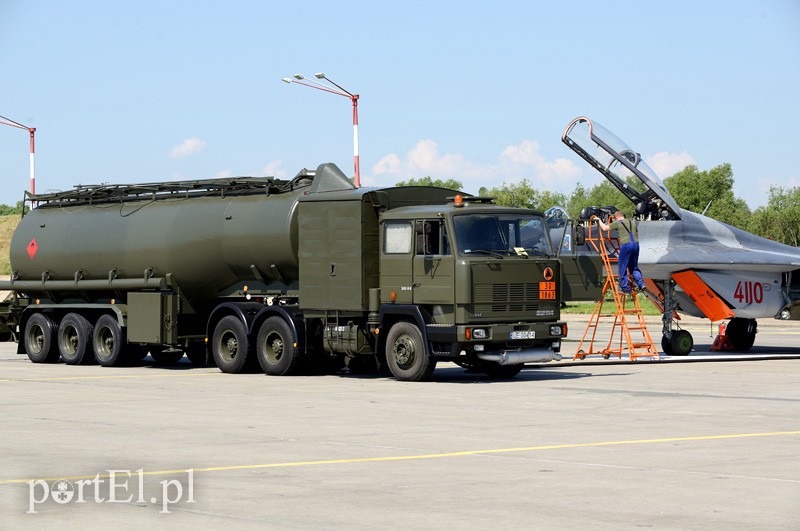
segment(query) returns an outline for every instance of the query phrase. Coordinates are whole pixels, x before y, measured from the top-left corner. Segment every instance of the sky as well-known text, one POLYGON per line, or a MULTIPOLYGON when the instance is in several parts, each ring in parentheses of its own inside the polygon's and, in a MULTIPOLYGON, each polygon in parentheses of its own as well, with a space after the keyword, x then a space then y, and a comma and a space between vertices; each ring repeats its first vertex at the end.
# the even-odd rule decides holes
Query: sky
MULTIPOLYGON (((292 178, 299 170, 334 161, 347 175, 354 175, 352 109, 349 99, 280 80, 297 72, 311 79, 319 71, 359 97, 359 147, 362 185, 389 186, 406 179, 425 177, 460 180, 467 192, 526 179, 542 189, 570 194, 578 183, 590 188, 604 179, 561 143, 562 131, 573 118, 583 115, 597 121, 637 150, 663 179, 691 163, 703 171, 730 162, 735 176, 734 192, 753 208, 767 204, 769 186, 800 187, 800 0, 591 1, 547 2, 534 0, 361 2, 184 1, 0 0, 0 115, 36 129, 36 191, 68 190, 78 184, 154 182, 247 175, 292 178)), ((15 204, 29 184, 28 132, 0 125, 0 203, 15 204)))

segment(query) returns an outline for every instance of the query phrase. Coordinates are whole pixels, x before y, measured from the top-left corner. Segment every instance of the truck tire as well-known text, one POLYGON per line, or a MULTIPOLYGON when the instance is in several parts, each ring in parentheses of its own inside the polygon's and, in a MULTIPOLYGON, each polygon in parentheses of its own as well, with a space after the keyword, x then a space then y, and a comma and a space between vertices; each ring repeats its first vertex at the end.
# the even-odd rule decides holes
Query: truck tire
POLYGON ((518 375, 525 364, 503 365, 493 362, 484 362, 482 365, 484 371, 490 378, 503 379, 508 379, 513 378, 518 375))
POLYGON ((56 325, 50 317, 41 313, 35 313, 29 319, 26 324, 24 333, 25 347, 26 353, 31 361, 35 363, 53 363, 58 361, 60 354, 56 346, 56 325))
POLYGON ((117 320, 114 316, 106 314, 100 317, 95 324, 92 336, 92 344, 95 357, 100 365, 106 367, 111 367, 121 365, 125 359, 123 353, 126 345, 124 333, 117 320))
POLYGON ((256 352, 260 366, 266 374, 280 376, 297 374, 302 366, 302 358, 291 330, 285 320, 276 315, 265 320, 260 327, 256 345, 256 352))
POLYGON ((185 350, 185 354, 194 367, 203 368, 211 366, 213 362, 208 359, 207 354, 206 345, 201 342, 193 342, 188 344, 185 350))
POLYGON ((73 365, 88 363, 93 360, 93 354, 91 350, 92 326, 86 318, 76 313, 68 313, 60 322, 57 336, 58 338, 58 348, 62 358, 66 364, 73 365))
POLYGON ((248 358, 252 358, 253 350, 244 326, 240 319, 235 316, 226 316, 219 321, 214 330, 211 347, 214 360, 217 366, 222 372, 231 373, 240 373, 248 367, 248 358))
POLYGON ((386 359, 390 370, 397 379, 403 381, 421 381, 430 378, 436 366, 436 361, 428 356, 422 335, 417 326, 408 322, 398 322, 392 326, 387 336, 386 345, 386 359))
POLYGON ((184 352, 180 350, 166 350, 162 348, 151 348, 150 355, 158 365, 169 366, 175 365, 184 357, 184 352))

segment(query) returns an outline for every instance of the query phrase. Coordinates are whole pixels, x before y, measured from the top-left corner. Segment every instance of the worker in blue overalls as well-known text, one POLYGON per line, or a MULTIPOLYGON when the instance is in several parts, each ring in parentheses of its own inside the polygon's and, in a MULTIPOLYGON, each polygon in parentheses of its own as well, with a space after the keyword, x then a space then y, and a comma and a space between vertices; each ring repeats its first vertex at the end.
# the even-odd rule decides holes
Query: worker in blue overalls
POLYGON ((630 294, 631 288, 629 283, 628 272, 632 275, 638 291, 644 290, 645 286, 641 272, 638 267, 638 259, 640 250, 637 225, 633 221, 626 219, 622 211, 616 211, 613 216, 615 220, 607 225, 601 220, 597 220, 600 228, 606 231, 617 230, 620 244, 620 249, 618 259, 618 264, 619 286, 621 291, 626 294, 630 294))

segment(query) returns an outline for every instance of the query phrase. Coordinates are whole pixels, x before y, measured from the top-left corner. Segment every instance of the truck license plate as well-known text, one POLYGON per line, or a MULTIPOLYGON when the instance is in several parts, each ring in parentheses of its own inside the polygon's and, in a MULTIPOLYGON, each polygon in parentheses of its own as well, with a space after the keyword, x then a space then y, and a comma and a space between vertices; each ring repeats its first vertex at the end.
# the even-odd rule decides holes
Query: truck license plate
POLYGON ((510 334, 510 340, 527 339, 535 339, 535 331, 512 331, 510 334))

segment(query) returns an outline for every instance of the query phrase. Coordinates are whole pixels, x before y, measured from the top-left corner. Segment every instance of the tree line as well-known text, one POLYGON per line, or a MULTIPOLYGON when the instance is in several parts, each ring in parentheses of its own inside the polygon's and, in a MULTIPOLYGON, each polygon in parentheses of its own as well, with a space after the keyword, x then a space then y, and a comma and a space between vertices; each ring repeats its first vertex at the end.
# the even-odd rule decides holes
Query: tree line
MULTIPOLYGON (((664 180, 664 185, 682 209, 698 213, 766 238, 793 246, 800 246, 800 187, 785 188, 777 186, 771 186, 767 205, 751 210, 745 201, 734 194, 733 188, 734 180, 732 166, 728 163, 723 163, 709 170, 700 170, 693 164, 664 180)), ((477 195, 494 197, 499 205, 529 208, 543 211, 553 206, 563 206, 572 218, 578 218, 581 209, 590 206, 615 206, 631 217, 635 206, 607 180, 588 189, 579 183, 570 194, 535 188, 526 178, 517 183, 504 183, 497 187, 481 187, 477 195)), ((455 179, 435 179, 426 177, 399 182, 397 186, 436 186, 459 190, 463 188, 463 183, 455 179)))

